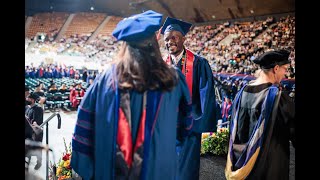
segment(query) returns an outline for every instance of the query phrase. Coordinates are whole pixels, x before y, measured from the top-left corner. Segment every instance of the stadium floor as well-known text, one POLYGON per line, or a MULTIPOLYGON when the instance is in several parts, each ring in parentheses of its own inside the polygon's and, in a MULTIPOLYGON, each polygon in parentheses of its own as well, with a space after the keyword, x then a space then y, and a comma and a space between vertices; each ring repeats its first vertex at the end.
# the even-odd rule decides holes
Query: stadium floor
MULTIPOLYGON (((213 156, 205 155, 200 158, 200 176, 199 180, 224 180, 226 179, 224 173, 224 171, 226 163, 226 159, 225 157, 213 156)), ((295 180, 295 150, 291 145, 290 147, 290 163, 289 180, 295 180)))
MULTIPOLYGON (((60 110, 59 113, 61 116, 62 123, 61 125, 61 129, 57 129, 58 122, 55 116, 49 123, 49 147, 53 148, 53 153, 49 153, 49 160, 53 163, 53 157, 56 164, 64 151, 63 137, 65 138, 67 145, 69 145, 72 135, 74 127, 76 120, 76 111, 64 111, 60 110)), ((200 163, 200 180, 225 180, 224 171, 226 161, 225 157, 212 156, 208 155, 203 155, 205 156, 201 156, 200 163)), ((33 173, 42 178, 45 179, 46 175, 46 155, 43 151, 42 167, 38 171, 33 170, 35 163, 36 159, 33 157, 29 167, 29 172, 33 173)), ((295 180, 295 149, 292 147, 290 147, 290 151, 291 155, 290 160, 290 180, 295 180)), ((52 115, 52 111, 44 114, 44 120, 45 120, 52 115)), ((46 141, 45 136, 46 132, 44 127, 44 134, 43 145, 46 141)))

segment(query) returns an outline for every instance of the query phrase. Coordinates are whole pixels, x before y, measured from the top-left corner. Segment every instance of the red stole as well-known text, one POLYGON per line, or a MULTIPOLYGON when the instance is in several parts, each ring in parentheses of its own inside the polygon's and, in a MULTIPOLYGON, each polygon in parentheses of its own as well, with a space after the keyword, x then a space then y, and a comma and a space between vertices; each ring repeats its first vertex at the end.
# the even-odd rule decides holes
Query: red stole
POLYGON ((232 104, 233 103, 227 103, 226 100, 223 104, 222 113, 222 117, 226 117, 224 116, 228 117, 229 114, 228 113, 230 108, 232 104))
MULTIPOLYGON (((188 88, 190 92, 190 96, 192 97, 192 87, 193 73, 193 69, 194 55, 190 50, 186 49, 185 48, 186 57, 184 54, 181 60, 182 69, 180 69, 184 75, 185 75, 188 88), (186 61, 184 60, 187 59, 186 61)), ((172 60, 170 55, 169 54, 166 60, 166 62, 169 66, 170 65, 172 64, 172 60)))
MULTIPOLYGON (((121 107, 119 110, 118 129, 117 138, 117 143, 124 156, 124 159, 129 168, 131 168, 133 159, 133 155, 142 144, 143 146, 144 138, 146 114, 146 109, 145 100, 143 106, 143 111, 141 117, 136 142, 137 143, 133 144, 132 139, 131 131, 131 127, 130 127, 127 119, 121 107), (133 145, 134 145, 134 149, 133 150, 133 145)), ((146 95, 147 94, 143 95, 146 96, 146 95)))
POLYGON ((40 68, 39 71, 39 77, 42 77, 44 72, 42 71, 44 71, 43 68, 40 68))

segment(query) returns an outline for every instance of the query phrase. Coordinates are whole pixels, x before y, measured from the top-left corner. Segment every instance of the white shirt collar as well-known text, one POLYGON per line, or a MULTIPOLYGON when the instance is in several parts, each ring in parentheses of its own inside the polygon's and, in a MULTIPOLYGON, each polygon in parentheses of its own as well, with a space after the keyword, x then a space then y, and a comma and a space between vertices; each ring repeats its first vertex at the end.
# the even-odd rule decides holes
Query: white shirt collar
POLYGON ((171 57, 175 65, 177 64, 182 57, 185 50, 183 48, 183 50, 177 57, 173 55, 171 55, 171 57))

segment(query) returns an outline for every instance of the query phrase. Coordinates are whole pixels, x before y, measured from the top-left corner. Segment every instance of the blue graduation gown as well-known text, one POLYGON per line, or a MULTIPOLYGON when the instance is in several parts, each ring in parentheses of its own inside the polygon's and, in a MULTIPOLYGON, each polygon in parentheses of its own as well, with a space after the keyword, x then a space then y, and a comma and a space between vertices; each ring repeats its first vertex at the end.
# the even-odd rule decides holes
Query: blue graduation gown
MULTIPOLYGON (((178 141, 177 146, 177 152, 179 156, 179 173, 176 180, 195 180, 199 179, 200 156, 201 142, 201 132, 215 132, 217 128, 217 117, 219 117, 216 110, 217 105, 214 87, 213 74, 209 64, 206 59, 195 54, 193 54, 194 58, 193 63, 192 90, 192 114, 194 121, 194 123, 191 136, 187 137, 183 142, 178 141)), ((181 67, 181 59, 176 66, 177 67, 181 67)), ((190 50, 185 49, 185 53, 190 50)))
POLYGON ((30 71, 29 73, 29 77, 33 79, 34 77, 35 79, 35 72, 34 71, 30 71))
POLYGON ((95 80, 94 79, 92 75, 89 75, 86 80, 86 83, 90 84, 89 83, 90 78, 91 79, 95 80))
MULTIPOLYGON (((213 73, 208 62, 205 58, 201 57, 196 54, 192 54, 194 55, 193 68, 192 91, 192 113, 194 121, 193 131, 199 133, 208 132, 212 132, 216 131, 217 127, 216 126, 217 122, 216 115, 216 109, 215 111, 217 105, 216 101, 216 97, 214 87, 213 73)), ((176 67, 181 70, 181 60, 177 63, 176 67)), ((189 51, 187 48, 185 51, 189 51)))
MULTIPOLYGON (((72 152, 71 164, 72 168, 84 179, 107 180, 111 180, 116 178, 116 159, 116 153, 119 104, 119 91, 117 87, 117 82, 115 78, 115 66, 112 66, 109 70, 104 72, 96 78, 94 82, 88 89, 78 109, 77 121, 72 141, 72 152)), ((148 91, 147 96, 147 108, 143 147, 143 159, 142 168, 139 179, 154 180, 174 180, 176 176, 177 170, 176 138, 178 136, 183 140, 189 133, 192 127, 193 121, 191 117, 191 100, 184 77, 178 69, 179 78, 180 77, 178 85, 170 92, 148 91)), ((132 140, 135 141, 142 110, 143 93, 139 93, 135 91, 130 91, 130 96, 132 140)))
POLYGON ((222 117, 222 122, 226 122, 228 120, 228 116, 231 115, 232 109, 232 103, 230 104, 226 103, 228 102, 224 100, 222 103, 221 111, 222 117))
POLYGON ((193 82, 192 105, 192 114, 195 121, 193 131, 200 133, 207 132, 215 132, 217 128, 216 125, 217 125, 216 112, 215 110, 217 105, 212 71, 209 64, 207 60, 195 54, 193 77, 193 82))

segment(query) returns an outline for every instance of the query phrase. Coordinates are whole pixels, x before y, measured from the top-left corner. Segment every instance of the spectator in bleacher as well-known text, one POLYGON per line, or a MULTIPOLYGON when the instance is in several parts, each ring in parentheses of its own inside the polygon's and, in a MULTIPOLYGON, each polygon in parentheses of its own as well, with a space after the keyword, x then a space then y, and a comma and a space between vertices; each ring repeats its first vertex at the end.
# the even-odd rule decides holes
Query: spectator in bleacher
POLYGON ((53 78, 58 78, 58 72, 56 64, 53 68, 52 66, 52 74, 53 78))
POLYGON ((96 78, 97 72, 95 71, 93 71, 93 80, 96 78))
POLYGON ((175 149, 176 137, 186 138, 192 128, 191 107, 191 100, 185 80, 182 73, 172 67, 166 65, 161 56, 155 33, 160 27, 162 15, 150 11, 120 21, 112 34, 120 41, 124 41, 114 64, 100 75, 93 85, 89 89, 79 108, 77 121, 72 142, 72 148, 71 166, 83 179, 121 179, 171 180, 176 179, 177 163, 176 165, 177 155, 175 149), (179 124, 180 132, 175 128, 179 124))
POLYGON ((29 77, 33 79, 35 78, 36 69, 33 67, 32 67, 29 72, 29 77))
POLYGON ((65 83, 61 83, 63 84, 60 86, 58 91, 63 94, 64 94, 64 93, 69 91, 65 83))
POLYGON ((48 89, 47 88, 43 83, 44 82, 39 82, 40 88, 43 92, 47 92, 48 89))
POLYGON ((61 78, 65 78, 66 76, 65 68, 60 68, 60 70, 61 78))
MULTIPOLYGON (((221 111, 222 121, 223 123, 229 121, 231 116, 232 104, 232 98, 230 93, 226 93, 226 96, 225 94, 224 99, 221 106, 221 111)), ((225 126, 227 126, 226 124, 225 126)))
POLYGON ((48 67, 47 68, 47 69, 45 73, 45 78, 53 78, 54 77, 53 74, 52 69, 48 67))
POLYGON ((192 24, 176 19, 168 17, 160 31, 164 36, 164 41, 166 48, 169 53, 165 60, 167 64, 172 65, 180 69, 186 78, 189 90, 192 97, 192 118, 196 120, 192 130, 193 130, 192 136, 184 142, 177 140, 177 144, 178 154, 182 154, 183 156, 179 158, 178 167, 179 165, 178 179, 191 180, 195 180, 199 179, 200 156, 201 140, 201 132, 215 132, 217 128, 216 126, 217 122, 216 117, 216 99, 212 71, 208 62, 206 59, 195 54, 184 46, 185 36, 188 32, 192 24), (186 163, 190 161, 191 163, 186 163))
POLYGON ((44 69, 41 65, 38 69, 38 78, 42 78, 44 74, 44 69))
POLYGON ((70 78, 74 78, 75 76, 75 71, 72 65, 69 70, 69 72, 70 78))
POLYGON ((82 77, 81 78, 83 82, 87 82, 87 80, 88 74, 87 69, 83 69, 82 77))
POLYGON ((293 100, 294 102, 295 100, 295 88, 294 86, 289 94, 289 98, 290 96, 293 100))
POLYGON ((54 79, 55 78, 51 78, 49 81, 50 84, 49 89, 55 84, 54 79))
POLYGON ((76 88, 76 83, 73 83, 69 85, 69 91, 73 90, 74 88, 75 86, 76 88))
POLYGON ((56 78, 62 78, 62 69, 63 68, 59 67, 57 68, 56 69, 57 73, 56 78))
POLYGON ((48 91, 49 93, 53 93, 53 94, 57 92, 58 92, 58 91, 57 87, 55 83, 51 83, 51 86, 48 91))
POLYGON ((87 88, 91 87, 89 86, 93 84, 94 80, 93 79, 89 79, 89 82, 87 84, 87 88))
POLYGON ((289 165, 290 153, 289 146, 291 141, 294 148, 295 146, 295 106, 293 102, 286 93, 279 93, 279 86, 281 81, 284 77, 290 62, 288 58, 290 52, 282 50, 268 51, 253 61, 260 66, 261 70, 257 79, 242 88, 238 93, 237 98, 233 102, 232 116, 230 130, 230 138, 227 162, 225 170, 227 179, 260 179, 289 180, 289 165))
POLYGON ((79 80, 80 78, 80 72, 77 70, 76 70, 74 75, 74 79, 79 80))
POLYGON ((88 84, 90 80, 90 79, 94 79, 93 74, 93 70, 90 74, 90 71, 87 77, 86 82, 88 84))
POLYGON ((25 78, 29 78, 29 66, 25 66, 25 78))
POLYGON ((78 105, 80 104, 81 100, 84 95, 85 91, 82 89, 81 82, 77 82, 76 85, 70 92, 69 98, 73 109, 77 109, 78 105))
MULTIPOLYGON (((84 93, 86 89, 86 88, 82 86, 82 82, 81 81, 76 84, 76 88, 79 92, 81 89, 84 93)), ((82 96, 81 95, 81 97, 82 97, 82 96)))
POLYGON ((46 100, 44 92, 41 88, 40 83, 38 85, 37 84, 33 93, 37 95, 39 98, 38 102, 41 107, 44 108, 44 104, 46 100))
POLYGON ((64 69, 65 75, 65 77, 69 78, 70 76, 70 71, 69 67, 67 67, 64 69))

